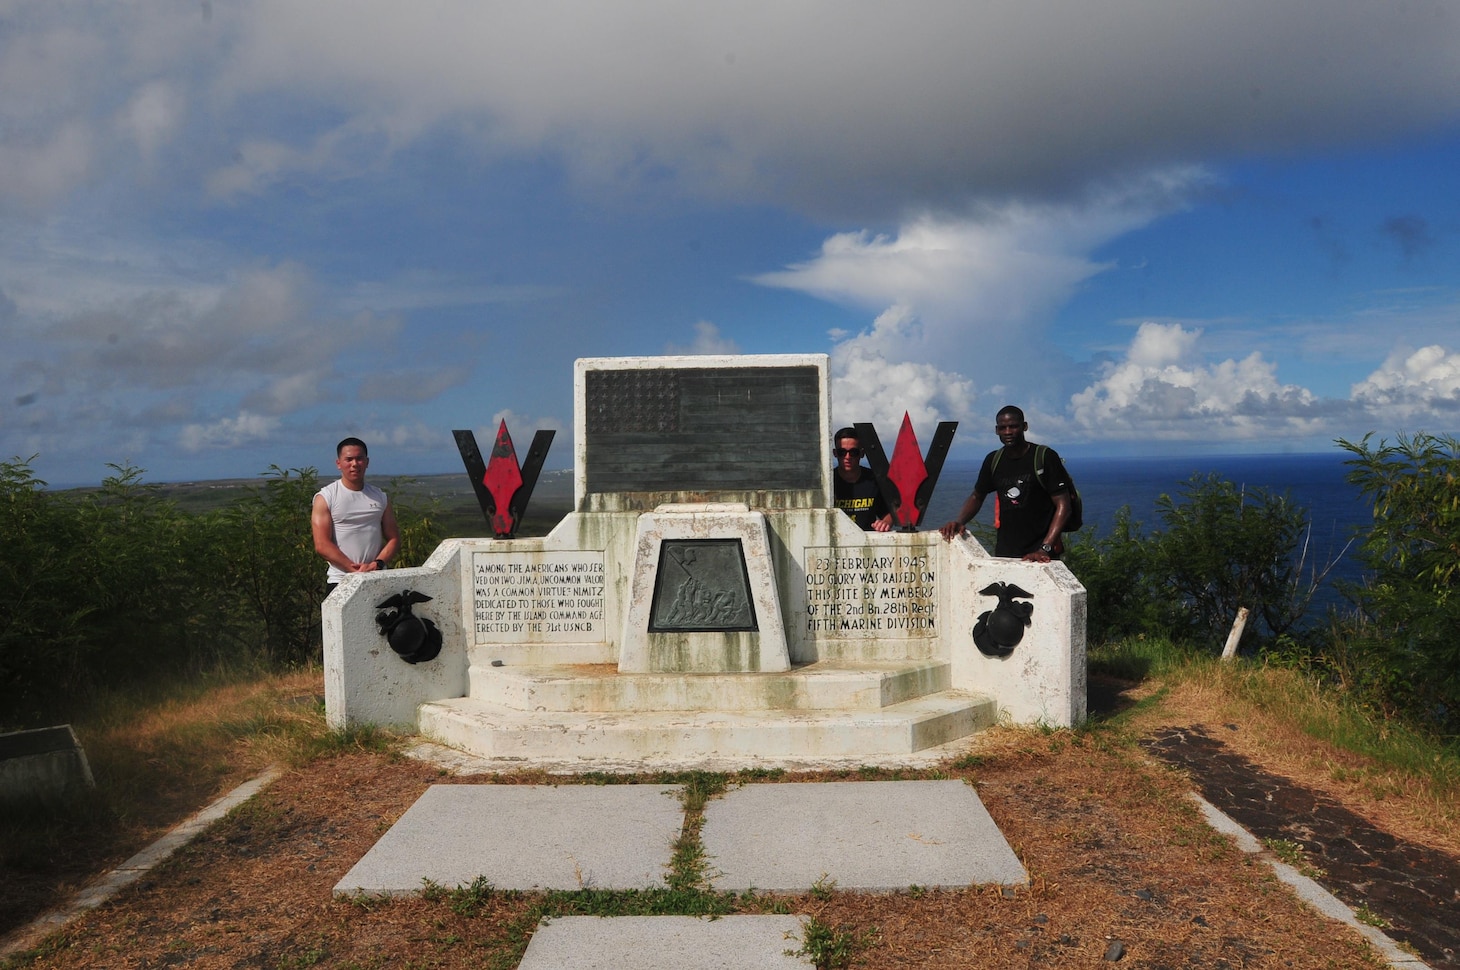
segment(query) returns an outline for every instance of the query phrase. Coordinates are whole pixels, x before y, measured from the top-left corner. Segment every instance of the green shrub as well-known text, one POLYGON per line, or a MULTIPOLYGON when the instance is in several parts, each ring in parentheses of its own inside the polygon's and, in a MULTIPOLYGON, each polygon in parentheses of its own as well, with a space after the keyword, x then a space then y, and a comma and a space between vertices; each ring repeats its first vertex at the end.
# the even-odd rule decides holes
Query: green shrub
POLYGON ((1151 568, 1150 545, 1127 505, 1119 510, 1109 531, 1070 542, 1063 559, 1085 587, 1087 594, 1087 640, 1091 645, 1161 632, 1165 636, 1173 627, 1181 625, 1176 605, 1167 591, 1160 575, 1151 568))
POLYGON ((4 623, 0 623, 0 702, 0 729, 15 726, 58 685, 57 666, 75 669, 77 656, 87 642, 90 607, 79 602, 75 592, 85 559, 81 523, 45 491, 46 483, 36 478, 28 460, 15 459, 0 463, 0 575, 0 588, 5 591, 4 623))
POLYGON ((267 666, 294 665, 319 660, 320 608, 325 591, 325 565, 314 551, 310 523, 311 502, 319 487, 315 468, 285 469, 273 465, 264 475, 264 483, 213 516, 224 545, 231 551, 219 578, 229 593, 229 634, 238 639, 241 652, 255 651, 267 666))
POLYGON ((1326 570, 1303 583, 1301 545, 1307 525, 1307 510, 1266 489, 1245 490, 1215 475, 1196 475, 1182 487, 1178 498, 1162 494, 1156 504, 1161 527, 1147 536, 1126 507, 1118 511, 1111 529, 1093 538, 1072 543, 1065 560, 1087 590, 1087 639, 1092 645, 1126 637, 1153 636, 1220 649, 1240 606, 1251 611, 1244 642, 1270 641, 1290 632, 1301 622, 1326 570))
POLYGON ((1163 528, 1153 535, 1147 549, 1158 586, 1166 586, 1185 610, 1186 630, 1174 630, 1220 648, 1240 607, 1247 607, 1251 614, 1245 637, 1249 640, 1275 638, 1289 631, 1303 619, 1318 582, 1303 584, 1299 548, 1308 525, 1306 509, 1293 503, 1287 496, 1264 488, 1244 489, 1214 474, 1195 475, 1182 487, 1180 502, 1165 493, 1156 500, 1163 528))
POLYGON ((1460 570, 1460 441, 1452 437, 1420 434, 1399 437, 1396 444, 1371 446, 1369 434, 1357 443, 1340 440, 1338 444, 1352 454, 1348 479, 1373 501, 1373 522, 1362 541, 1359 552, 1372 575, 1365 583, 1346 585, 1345 592, 1363 610, 1365 620, 1350 629, 1346 649, 1364 659, 1354 667, 1365 672, 1369 687, 1380 692, 1392 703, 1451 733, 1460 728, 1460 592, 1455 586, 1460 570))

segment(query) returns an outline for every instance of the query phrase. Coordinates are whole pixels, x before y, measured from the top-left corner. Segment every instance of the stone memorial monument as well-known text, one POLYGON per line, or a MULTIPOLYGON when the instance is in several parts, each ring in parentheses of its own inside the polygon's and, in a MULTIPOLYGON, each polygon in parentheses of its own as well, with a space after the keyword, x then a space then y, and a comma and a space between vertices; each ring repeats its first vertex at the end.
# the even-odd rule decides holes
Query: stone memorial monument
POLYGON ((998 720, 1069 727, 1085 715, 1085 592, 1065 566, 994 559, 971 538, 945 543, 936 532, 863 532, 833 506, 827 359, 824 355, 579 359, 575 369, 575 508, 544 538, 449 539, 421 567, 350 576, 323 607, 328 720, 335 727, 374 724, 404 727, 483 757, 583 764, 599 761, 800 760, 897 756, 962 738, 998 720), (408 590, 415 594, 415 611, 439 628, 443 646, 430 661, 407 663, 387 644, 375 622, 379 604, 408 590))

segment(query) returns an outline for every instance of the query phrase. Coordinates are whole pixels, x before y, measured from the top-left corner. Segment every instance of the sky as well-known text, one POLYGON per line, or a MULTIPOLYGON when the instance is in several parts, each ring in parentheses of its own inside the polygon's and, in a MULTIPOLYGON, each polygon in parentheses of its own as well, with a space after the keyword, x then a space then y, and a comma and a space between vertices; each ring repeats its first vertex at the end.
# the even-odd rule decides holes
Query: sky
POLYGON ((158 482, 258 476, 272 467, 332 469, 334 442, 349 434, 369 441, 376 475, 460 471, 452 429, 490 437, 503 419, 523 452, 536 428, 558 430, 549 468, 570 464, 575 357, 808 353, 829 354, 833 425, 871 419, 890 442, 905 411, 925 443, 939 419, 961 422, 952 458, 972 458, 995 446, 992 415, 1005 403, 1025 408, 1032 438, 1076 455, 1331 451, 1335 439, 1460 432, 1460 7, 1451 0, 1109 0, 729 3, 374 0, 0 0, 0 460, 21 461, 51 485, 94 484, 123 464, 158 482))

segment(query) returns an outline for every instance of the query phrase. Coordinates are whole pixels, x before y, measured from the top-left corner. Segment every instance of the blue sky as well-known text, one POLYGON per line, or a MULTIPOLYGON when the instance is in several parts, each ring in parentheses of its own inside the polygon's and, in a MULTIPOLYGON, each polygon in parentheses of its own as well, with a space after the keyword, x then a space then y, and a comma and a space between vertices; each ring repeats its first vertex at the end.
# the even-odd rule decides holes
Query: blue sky
POLYGON ((541 426, 559 429, 554 466, 571 456, 572 362, 576 357, 689 353, 829 353, 835 422, 876 421, 890 439, 904 410, 926 441, 936 420, 962 421, 955 458, 992 448, 991 415, 1004 402, 1025 406, 1034 438, 1082 454, 1324 451, 1335 437, 1457 432, 1460 395, 1460 7, 1450 2, 1110 2, 615 4, 293 0, 99 3, 0 0, 0 456, 32 457, 37 475, 58 485, 99 482, 109 462, 133 462, 155 481, 254 476, 271 466, 331 468, 333 442, 349 433, 369 440, 377 474, 458 471, 452 428, 488 435, 504 416, 521 445, 541 426))

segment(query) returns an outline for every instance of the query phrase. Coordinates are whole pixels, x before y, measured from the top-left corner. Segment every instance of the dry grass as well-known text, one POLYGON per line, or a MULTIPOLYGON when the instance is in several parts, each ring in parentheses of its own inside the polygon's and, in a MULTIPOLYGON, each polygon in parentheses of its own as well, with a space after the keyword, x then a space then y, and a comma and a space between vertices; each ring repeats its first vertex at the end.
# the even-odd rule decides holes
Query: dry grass
MULTIPOLYGON (((1456 853, 1453 798, 1447 804, 1444 787, 1316 740, 1293 725, 1294 701, 1275 703, 1233 670, 1192 671, 1122 691, 1131 708, 1104 727, 1078 732, 997 729, 978 737, 966 754, 935 773, 971 781, 1033 878, 1029 888, 860 894, 825 890, 794 896, 717 900, 739 912, 790 911, 873 941, 861 958, 872 968, 1102 966, 1113 942, 1124 948, 1121 965, 1148 967, 1372 967, 1377 962, 1357 936, 1315 915, 1272 878, 1265 865, 1240 854, 1204 824, 1187 798, 1188 781, 1145 757, 1131 740, 1162 725, 1242 723, 1225 742, 1265 768, 1327 793, 1396 835, 1456 853)), ((99 725, 82 734, 88 747, 159 782, 152 812, 99 827, 89 843, 53 846, 53 857, 24 869, 5 857, 0 933, 28 919, 12 902, 18 893, 30 911, 78 887, 98 866, 119 859, 175 820, 269 762, 294 765, 276 784, 153 873, 15 964, 40 968, 84 967, 514 967, 539 915, 579 905, 612 911, 623 899, 484 892, 464 906, 460 894, 434 893, 394 901, 333 899, 330 889, 440 774, 438 769, 324 732, 316 672, 167 703, 129 727, 99 725)), ((887 777, 872 771, 745 779, 754 782, 887 777)), ((545 781, 540 772, 471 781, 520 784, 545 781)))
MULTIPOLYGON (((949 775, 970 779, 1034 878, 1029 888, 858 894, 825 889, 800 895, 734 898, 733 912, 783 911, 814 916, 827 926, 873 940, 860 957, 871 968, 1101 966, 1112 941, 1124 946, 1126 966, 1372 967, 1377 965, 1356 936, 1339 932, 1294 899, 1262 866, 1245 858, 1200 822, 1178 777, 1086 735, 999 731, 949 775)), ((536 918, 556 906, 610 910, 622 901, 579 894, 481 893, 466 906, 462 894, 431 893, 398 900, 332 898, 331 887, 438 775, 429 766, 364 752, 326 758, 293 772, 152 876, 49 942, 28 964, 37 968, 143 967, 182 964, 192 967, 514 967, 536 918)))
POLYGON ((1189 668, 1168 682, 1160 704, 1138 711, 1130 721, 1130 730, 1140 733, 1172 723, 1241 726, 1241 731, 1223 733, 1222 743, 1270 771, 1323 793, 1396 836, 1460 856, 1460 776, 1440 762, 1442 755, 1429 755, 1430 764, 1393 764, 1314 736, 1313 730, 1332 734, 1335 726, 1349 720, 1348 733, 1372 736, 1360 746, 1382 745, 1391 741, 1406 754, 1414 750, 1397 728, 1357 712, 1342 710, 1337 702, 1294 671, 1249 666, 1211 664, 1189 668))
POLYGON ((308 757, 312 740, 321 736, 320 672, 315 670, 211 688, 146 702, 127 696, 100 697, 91 717, 74 725, 98 784, 96 795, 79 803, 30 815, 0 817, 0 873, 5 890, 0 896, 0 933, 65 900, 101 871, 114 867, 196 810, 276 762, 293 763, 308 757))

